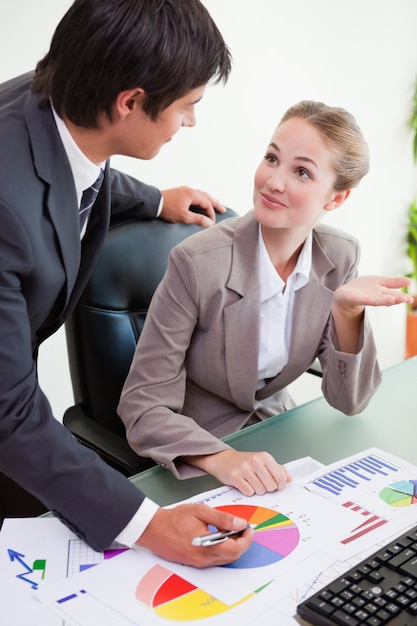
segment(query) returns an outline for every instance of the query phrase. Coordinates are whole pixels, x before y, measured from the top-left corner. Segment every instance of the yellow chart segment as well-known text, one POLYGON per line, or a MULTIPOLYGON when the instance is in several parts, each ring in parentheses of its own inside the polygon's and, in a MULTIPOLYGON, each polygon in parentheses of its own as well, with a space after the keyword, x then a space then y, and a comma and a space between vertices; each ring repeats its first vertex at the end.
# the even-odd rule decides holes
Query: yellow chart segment
POLYGON ((395 507, 407 507, 411 505, 417 504, 417 479, 411 479, 409 480, 403 480, 391 483, 391 484, 381 490, 379 494, 380 498, 389 505, 395 507))
POLYGON ((251 593, 232 605, 225 604, 203 590, 196 587, 184 579, 162 566, 156 564, 139 582, 136 589, 136 599, 153 609, 158 616, 173 621, 187 621, 207 618, 223 613, 241 604, 254 596, 256 592, 251 593))

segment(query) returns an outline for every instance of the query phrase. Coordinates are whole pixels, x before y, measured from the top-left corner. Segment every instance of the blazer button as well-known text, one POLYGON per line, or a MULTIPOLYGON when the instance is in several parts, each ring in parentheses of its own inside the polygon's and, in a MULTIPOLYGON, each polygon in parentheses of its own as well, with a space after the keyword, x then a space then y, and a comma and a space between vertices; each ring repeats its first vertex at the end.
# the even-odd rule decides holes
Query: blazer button
POLYGON ((338 360, 338 371, 340 375, 344 378, 348 377, 347 376, 347 362, 344 360, 338 360))

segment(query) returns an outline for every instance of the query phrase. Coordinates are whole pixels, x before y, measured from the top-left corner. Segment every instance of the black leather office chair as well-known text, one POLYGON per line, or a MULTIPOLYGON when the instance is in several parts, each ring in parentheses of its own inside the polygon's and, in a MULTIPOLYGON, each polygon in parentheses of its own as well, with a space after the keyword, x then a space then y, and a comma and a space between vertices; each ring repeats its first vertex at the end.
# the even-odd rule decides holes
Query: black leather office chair
MULTIPOLYGON (((81 443, 95 450, 109 464, 128 476, 137 473, 154 465, 154 461, 137 456, 127 443, 124 426, 116 412, 122 387, 128 372, 136 345, 142 329, 151 298, 166 269, 168 254, 172 247, 201 228, 194 225, 170 224, 161 220, 142 221, 131 219, 112 224, 93 274, 73 314, 66 324, 66 335, 70 369, 75 405, 66 410, 62 422, 81 443)), ((237 215, 229 208, 225 214, 217 214, 217 221, 237 215)))

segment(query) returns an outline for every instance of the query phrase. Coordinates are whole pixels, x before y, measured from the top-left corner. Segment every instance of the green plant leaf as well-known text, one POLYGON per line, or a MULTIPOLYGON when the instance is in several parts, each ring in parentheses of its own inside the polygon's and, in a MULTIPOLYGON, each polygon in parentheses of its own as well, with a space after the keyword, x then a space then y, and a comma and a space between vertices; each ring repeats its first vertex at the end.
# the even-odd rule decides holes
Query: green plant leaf
MULTIPOLYGON (((409 206, 408 213, 407 249, 407 254, 412 263, 413 273, 408 276, 414 280, 414 283, 417 283, 417 196, 409 206)), ((417 79, 416 79, 413 96, 413 109, 410 117, 409 124, 413 134, 413 139, 412 146, 414 163, 417 164, 417 79)))

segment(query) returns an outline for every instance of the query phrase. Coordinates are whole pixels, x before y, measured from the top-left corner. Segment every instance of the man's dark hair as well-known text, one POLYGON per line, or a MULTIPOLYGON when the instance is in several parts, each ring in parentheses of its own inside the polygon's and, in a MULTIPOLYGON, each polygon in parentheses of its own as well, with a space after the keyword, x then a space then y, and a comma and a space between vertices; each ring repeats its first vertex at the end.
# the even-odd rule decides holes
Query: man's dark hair
POLYGON ((227 81, 231 67, 231 54, 218 29, 205 7, 197 0, 76 0, 56 28, 49 51, 37 65, 31 90, 42 94, 41 105, 51 100, 58 114, 67 116, 72 123, 88 128, 97 128, 98 115, 103 112, 111 119, 112 108, 119 92, 140 87, 145 90, 144 111, 155 121, 162 110, 192 90, 205 85, 210 81, 217 83, 227 81))

